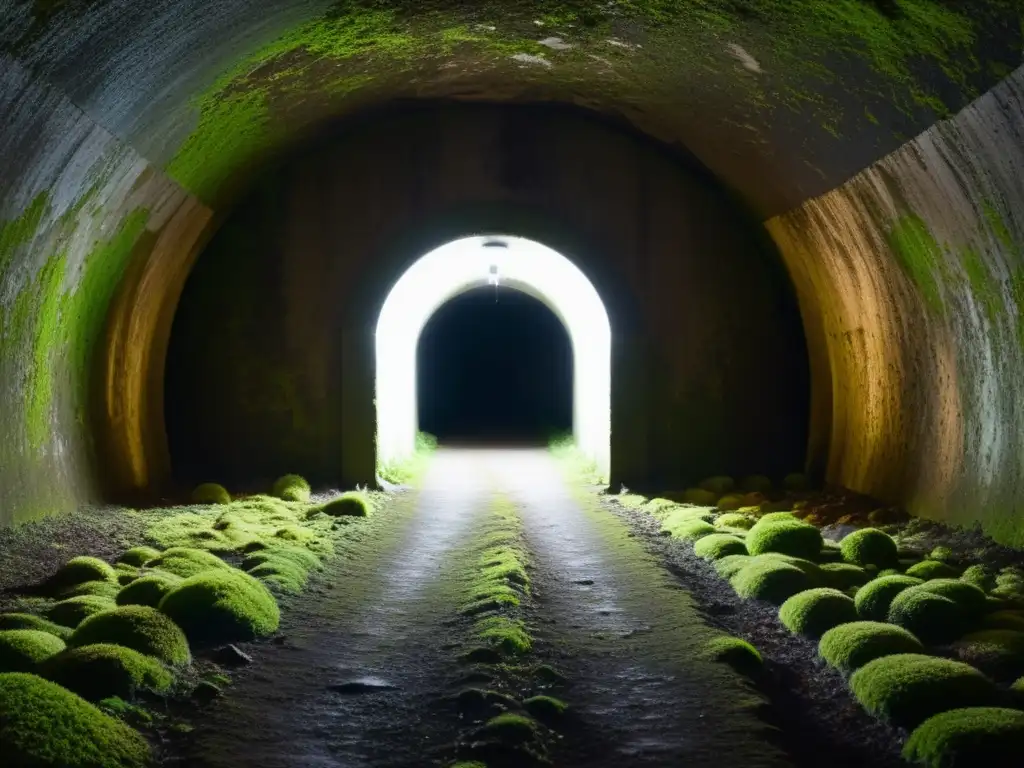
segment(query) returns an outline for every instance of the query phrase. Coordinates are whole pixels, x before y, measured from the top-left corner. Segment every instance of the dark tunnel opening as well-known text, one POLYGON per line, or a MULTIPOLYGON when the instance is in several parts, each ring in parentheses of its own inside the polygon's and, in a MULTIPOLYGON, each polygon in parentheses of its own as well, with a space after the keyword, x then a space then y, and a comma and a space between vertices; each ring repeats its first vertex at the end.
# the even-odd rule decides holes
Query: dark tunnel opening
POLYGON ((540 443, 572 429, 572 352, 570 339, 560 320, 540 301, 520 291, 502 287, 489 287, 469 291, 448 301, 433 315, 424 329, 417 348, 417 397, 420 429, 436 436, 442 443, 461 441, 503 441, 521 443, 540 443))

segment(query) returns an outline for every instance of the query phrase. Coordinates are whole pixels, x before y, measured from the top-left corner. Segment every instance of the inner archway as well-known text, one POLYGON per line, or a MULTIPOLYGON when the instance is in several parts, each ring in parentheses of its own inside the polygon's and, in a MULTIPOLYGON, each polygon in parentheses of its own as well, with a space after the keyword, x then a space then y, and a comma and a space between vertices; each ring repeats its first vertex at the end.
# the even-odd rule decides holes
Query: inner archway
POLYGON ((417 388, 419 429, 434 435, 443 443, 495 441, 539 445, 572 429, 572 349, 568 334, 560 320, 542 302, 523 292, 499 286, 473 289, 449 300, 433 314, 423 330, 417 352, 417 388))
POLYGON ((552 249, 529 239, 507 236, 473 236, 452 241, 424 255, 405 271, 387 296, 378 319, 375 342, 376 366, 377 453, 381 465, 399 463, 413 454, 419 421, 417 402, 417 350, 424 327, 437 310, 450 299, 477 288, 492 286, 520 291, 544 303, 561 320, 570 338, 573 360, 573 435, 579 449, 607 476, 610 466, 611 326, 603 302, 588 278, 570 261, 552 249))

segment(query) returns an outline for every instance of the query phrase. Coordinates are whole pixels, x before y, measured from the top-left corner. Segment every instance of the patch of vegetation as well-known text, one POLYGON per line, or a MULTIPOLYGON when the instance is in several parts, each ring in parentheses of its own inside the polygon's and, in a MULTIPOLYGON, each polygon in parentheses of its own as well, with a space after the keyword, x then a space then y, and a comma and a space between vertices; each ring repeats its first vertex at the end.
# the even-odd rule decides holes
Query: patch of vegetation
POLYGON ((102 597, 113 600, 119 592, 119 585, 117 581, 88 581, 60 591, 57 596, 60 598, 74 597, 86 595, 90 595, 102 597))
POLYGON ((42 676, 91 701, 98 701, 111 697, 131 698, 139 689, 163 693, 173 684, 173 674, 156 659, 129 648, 114 644, 93 644, 70 649, 47 660, 41 667, 42 676))
POLYGON ((850 679, 850 686, 859 703, 871 714, 887 722, 902 727, 912 728, 936 714, 958 708, 991 706, 999 701, 1000 693, 991 680, 976 669, 964 663, 917 654, 898 654, 883 657, 870 662, 854 672, 850 679))
POLYGON ((323 514, 333 517, 367 517, 372 510, 372 502, 366 494, 358 491, 349 491, 315 508, 310 512, 323 514))
POLYGON ((972 619, 979 617, 986 609, 986 594, 975 585, 956 579, 933 579, 913 588, 913 589, 940 595, 949 598, 958 604, 964 612, 965 617, 972 619))
POLYGON ((831 666, 848 675, 871 661, 887 656, 902 654, 924 654, 924 648, 918 639, 905 629, 887 623, 871 621, 857 621, 839 625, 829 630, 822 635, 819 645, 819 655, 831 666))
POLYGON ((745 497, 737 493, 729 493, 719 498, 717 504, 717 508, 724 511, 733 511, 737 510, 745 505, 745 497))
POLYGON ((952 640, 962 634, 965 623, 964 612, 956 602, 946 597, 921 590, 917 587, 912 587, 897 594, 892 600, 887 617, 889 622, 905 628, 925 643, 938 645, 952 640))
POLYGON ((480 730, 480 735, 485 738, 493 738, 505 743, 520 743, 529 741, 536 738, 538 726, 537 722, 528 717, 511 713, 504 713, 489 719, 480 730))
POLYGON ((763 475, 748 475, 740 480, 739 486, 741 490, 747 493, 767 493, 772 490, 773 486, 771 479, 763 475))
POLYGON ((214 483, 205 483, 196 487, 192 492, 190 497, 193 504, 210 505, 228 505, 231 501, 231 497, 228 491, 221 485, 214 483))
POLYGON ((160 610, 174 620, 193 644, 214 644, 249 640, 275 632, 281 619, 278 605, 273 596, 261 582, 245 573, 231 568, 208 570, 186 578, 164 597, 159 606, 160 610))
POLYGON ((698 506, 707 507, 712 507, 716 505, 720 497, 720 494, 703 488, 687 488, 683 494, 683 499, 686 503, 698 506))
POLYGON ((878 529, 870 528, 864 528, 849 534, 841 541, 841 550, 845 561, 860 566, 872 565, 882 568, 894 567, 898 561, 897 546, 893 538, 878 529))
POLYGON ((181 581, 181 577, 168 573, 155 572, 138 578, 121 589, 117 596, 115 601, 119 606, 136 605, 154 607, 158 606, 162 598, 181 581))
POLYGON ((113 608, 115 604, 113 600, 103 597, 87 595, 69 598, 56 603, 49 608, 46 613, 47 618, 53 622, 74 629, 86 618, 94 614, 113 608))
POLYGON ((0 631, 7 630, 27 629, 45 632, 65 640, 71 635, 73 629, 55 623, 38 616, 26 613, 5 613, 0 615, 0 631))
POLYGON ((158 557, 148 562, 147 567, 168 573, 183 578, 189 577, 212 570, 227 570, 231 567, 217 556, 207 551, 183 547, 172 547, 164 552, 158 557))
POLYGON ((718 533, 705 536, 696 541, 694 547, 695 554, 706 560, 717 560, 730 555, 747 554, 747 550, 743 540, 736 536, 727 534, 718 533))
POLYGON ((49 633, 31 629, 0 630, 0 672, 34 672, 40 663, 63 650, 65 646, 64 641, 49 633))
POLYGON ((863 586, 871 581, 871 575, 862 567, 847 563, 833 562, 835 563, 825 563, 820 566, 820 570, 827 585, 836 589, 845 591, 849 589, 863 586))
POLYGON ((791 473, 786 475, 783 481, 784 488, 789 491, 803 491, 808 489, 810 485, 809 478, 804 473, 791 473))
POLYGON ((116 644, 156 658, 169 665, 181 665, 190 662, 191 656, 187 639, 181 629, 165 614, 152 607, 140 605, 127 605, 93 615, 82 622, 72 635, 68 644, 73 647, 107 643, 116 644))
POLYGON ((141 567, 151 560, 155 559, 161 555, 161 551, 152 547, 144 546, 130 548, 119 557, 117 562, 136 567, 141 567))
POLYGON ((703 479, 698 485, 699 488, 716 494, 720 496, 730 493, 736 486, 734 479, 728 476, 714 476, 703 479))
POLYGON ((805 571, 792 564, 771 558, 761 559, 755 558, 746 564, 731 578, 730 583, 738 595, 745 598, 759 600, 780 605, 794 595, 813 587, 812 581, 805 571))
MULTIPOLYGON (((987 629, 1006 629, 1024 632, 1024 614, 1014 611, 1008 611, 1004 610, 991 613, 985 616, 982 620, 982 626, 987 629)), ((3 617, 0 615, 0 628, 4 628, 2 621, 3 617)))
POLYGON ((1020 755, 1024 754, 1024 711, 999 707, 976 707, 959 709, 938 714, 926 720, 912 732, 903 749, 903 757, 908 762, 932 768, 955 768, 959 766, 984 766, 988 768, 1008 768, 1019 763, 1020 755))
POLYGON ((884 621, 888 618, 889 609, 894 598, 905 590, 924 583, 919 579, 910 576, 896 575, 879 576, 862 587, 857 593, 855 602, 859 616, 863 619, 873 621, 884 621))
POLYGON ((953 645, 959 658, 998 680, 1012 680, 1024 674, 1024 632, 1007 629, 986 629, 965 635, 953 645))
POLYGON ((48 585, 55 590, 63 590, 86 582, 97 581, 106 581, 116 583, 116 574, 112 566, 98 558, 83 556, 73 558, 58 570, 48 581, 48 585))
POLYGON ((757 677, 763 669, 763 660, 761 654, 752 644, 737 637, 724 636, 715 638, 707 642, 703 648, 702 657, 707 660, 726 664, 739 674, 752 678, 757 677))
POLYGON ((138 733, 61 686, 31 674, 19 673, 0 674, 0 741, 4 746, 3 758, 6 764, 14 766, 59 766, 67 768, 145 768, 151 757, 148 744, 138 733))
POLYGON ((712 563, 717 574, 722 578, 726 580, 730 580, 743 568, 750 563, 754 561, 754 558, 748 555, 728 555, 712 563))
POLYGON ((283 592, 291 594, 299 594, 304 588, 308 580, 308 573, 302 565, 291 559, 272 555, 267 555, 257 564, 246 570, 250 575, 283 592))
POLYGON ((746 543, 750 554, 755 555, 772 552, 785 554, 806 559, 814 558, 823 547, 823 540, 819 528, 797 520, 792 521, 776 519, 767 520, 763 518, 750 530, 746 543))
MULTIPOLYGON (((388 464, 380 463, 377 468, 377 475, 387 482, 398 485, 415 484, 424 473, 431 457, 437 447, 437 438, 429 433, 417 432, 414 454, 406 460, 388 464)), ((549 447, 556 457, 567 463, 573 464, 581 473, 591 469, 591 463, 586 461, 580 452, 575 449, 575 444, 570 434, 567 446, 553 441, 549 447)))
POLYGON ((675 538, 690 541, 695 541, 705 536, 717 533, 716 528, 692 510, 681 509, 670 513, 662 523, 661 531, 675 538))
POLYGON ((899 265, 918 291, 926 307, 937 314, 944 313, 944 299, 942 294, 940 277, 946 270, 943 252, 927 225, 919 216, 911 214, 900 217, 892 226, 888 234, 889 246, 899 265))
POLYGON ((530 715, 541 722, 552 723, 557 723, 568 709, 568 705, 562 700, 546 695, 536 695, 523 700, 523 707, 530 715))
POLYGON ((757 522, 755 518, 749 515, 737 512, 728 512, 717 517, 714 521, 715 527, 720 528, 742 529, 749 530, 757 522))
POLYGON ((924 580, 957 578, 960 574, 956 568, 945 563, 935 560, 924 560, 906 569, 905 573, 906 575, 924 580))
POLYGON ((286 501, 299 502, 309 502, 311 495, 311 488, 307 480, 298 474, 286 474, 275 481, 272 488, 271 495, 286 501))
POLYGON ((986 593, 996 586, 995 574, 983 565, 974 565, 965 569, 960 578, 967 583, 972 584, 986 593))
POLYGON ((842 624, 856 621, 857 614, 853 599, 838 590, 830 588, 814 588, 799 593, 786 600, 780 608, 779 617, 784 626, 793 633, 818 638, 826 631, 842 624))

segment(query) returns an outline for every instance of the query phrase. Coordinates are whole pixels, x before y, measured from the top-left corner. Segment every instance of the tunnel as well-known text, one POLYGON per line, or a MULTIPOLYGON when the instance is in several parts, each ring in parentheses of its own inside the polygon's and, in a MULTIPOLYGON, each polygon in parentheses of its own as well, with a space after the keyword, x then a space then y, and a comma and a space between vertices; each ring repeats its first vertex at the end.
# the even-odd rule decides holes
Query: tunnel
MULTIPOLYGON (((26 525, 42 531, 108 509, 126 527, 119 510, 167 510, 209 482, 260 498, 280 477, 301 476, 314 494, 393 492, 381 470, 417 454, 417 433, 439 431, 443 442, 545 443, 554 433, 569 433, 609 494, 679 503, 710 478, 801 478, 790 484, 907 518, 924 537, 939 524, 999 548, 998 565, 1008 567, 1024 540, 1024 16, 1019 0, 616 0, 481 0, 233 0, 201 6, 181 0, 0 0, 0 355, 0 556, 26 525), (493 345, 523 359, 517 370, 493 345)), ((436 462, 472 508, 475 482, 505 483, 509 505, 542 503, 487 459, 462 473, 443 450, 436 462)), ((546 467, 510 446, 503 457, 550 491, 557 483, 546 467)), ((576 528, 550 520, 578 564, 587 560, 582 518, 576 528)), ((710 486, 746 507, 764 502, 753 482, 710 486)))

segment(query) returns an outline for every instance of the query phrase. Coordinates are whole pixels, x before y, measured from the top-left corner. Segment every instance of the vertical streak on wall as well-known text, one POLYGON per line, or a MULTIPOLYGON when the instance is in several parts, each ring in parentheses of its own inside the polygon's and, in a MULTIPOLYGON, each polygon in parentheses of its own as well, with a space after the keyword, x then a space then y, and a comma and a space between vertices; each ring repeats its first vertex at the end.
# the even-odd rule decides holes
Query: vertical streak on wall
POLYGON ((1024 544, 1024 150, 1024 72, 1024 67, 952 119, 938 124, 837 189, 767 223, 796 282, 809 338, 816 391, 812 462, 819 461, 827 442, 829 481, 907 505, 913 513, 966 525, 977 521, 1001 542, 1024 544))

